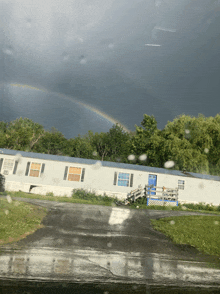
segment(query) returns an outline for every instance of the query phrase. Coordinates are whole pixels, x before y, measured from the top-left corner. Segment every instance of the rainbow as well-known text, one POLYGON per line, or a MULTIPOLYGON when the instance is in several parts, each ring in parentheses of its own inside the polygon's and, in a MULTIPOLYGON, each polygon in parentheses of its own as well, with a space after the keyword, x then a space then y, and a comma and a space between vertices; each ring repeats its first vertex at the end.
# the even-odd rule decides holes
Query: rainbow
POLYGON ((74 102, 99 115, 109 121, 113 124, 117 124, 116 123, 122 127, 124 131, 129 132, 131 131, 123 125, 121 123, 105 113, 97 109, 74 98, 70 96, 64 95, 65 94, 49 91, 47 89, 39 88, 29 85, 24 84, 12 83, 11 82, 10 86, 15 87, 19 87, 31 89, 37 91, 41 91, 47 93, 51 93, 56 94, 65 98, 67 98, 71 100, 72 102, 74 99, 74 102))

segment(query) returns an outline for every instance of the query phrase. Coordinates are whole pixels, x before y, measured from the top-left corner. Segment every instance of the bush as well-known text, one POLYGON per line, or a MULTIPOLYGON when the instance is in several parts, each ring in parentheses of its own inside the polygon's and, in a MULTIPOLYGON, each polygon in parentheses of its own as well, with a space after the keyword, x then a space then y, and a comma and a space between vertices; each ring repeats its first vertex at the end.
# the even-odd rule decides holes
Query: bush
POLYGON ((112 204, 113 203, 118 200, 116 198, 110 197, 105 194, 103 196, 101 195, 96 195, 95 192, 89 192, 85 190, 81 189, 73 189, 72 193, 72 197, 76 199, 89 200, 93 202, 94 202, 94 204, 98 203, 102 203, 108 205, 112 204))
POLYGON ((0 192, 4 192, 5 190, 5 178, 1 173, 0 175, 0 192))
POLYGON ((215 210, 219 211, 218 210, 218 208, 215 208, 215 206, 208 204, 205 205, 205 204, 201 202, 201 203, 196 204, 192 203, 188 203, 183 205, 189 209, 196 210, 216 211, 215 210))
POLYGON ((46 196, 54 196, 53 192, 48 192, 47 191, 46 196))

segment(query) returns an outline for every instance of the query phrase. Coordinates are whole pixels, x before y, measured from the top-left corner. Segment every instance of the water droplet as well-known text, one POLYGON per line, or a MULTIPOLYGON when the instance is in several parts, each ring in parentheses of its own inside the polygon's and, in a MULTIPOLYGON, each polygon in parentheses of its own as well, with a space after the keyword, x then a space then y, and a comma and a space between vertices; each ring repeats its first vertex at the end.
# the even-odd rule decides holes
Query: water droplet
POLYGON ((10 195, 7 195, 6 198, 8 202, 8 203, 12 203, 12 199, 10 195))
POLYGON ((134 160, 135 159, 135 155, 132 154, 128 156, 128 160, 134 160))
POLYGON ((12 47, 11 49, 10 47, 5 49, 4 48, 3 53, 5 53, 7 55, 13 55, 12 47))
POLYGON ((112 243, 110 242, 108 243, 107 244, 107 245, 109 248, 112 247, 112 243))
POLYGON ((161 6, 162 2, 161 0, 155 0, 155 6, 157 7, 161 6))
POLYGON ((19 153, 18 152, 15 156, 15 161, 21 162, 22 160, 22 155, 19 153))
POLYGON ((95 151, 93 152, 93 156, 97 156, 98 153, 95 151))
POLYGON ((139 160, 143 161, 147 159, 147 155, 145 154, 141 154, 143 155, 139 156, 139 160))
POLYGON ((206 147, 204 150, 205 153, 208 153, 209 151, 208 147, 207 149, 206 147))
POLYGON ((86 58, 82 55, 80 57, 80 64, 86 64, 87 62, 86 58))
POLYGON ((204 189, 205 186, 204 183, 199 183, 198 187, 200 188, 198 189, 204 189))
POLYGON ((111 42, 108 46, 108 48, 113 49, 114 48, 114 44, 112 43, 111 42))
POLYGON ((31 27, 31 19, 27 19, 26 22, 27 20, 27 27, 31 27))
POLYGON ((164 167, 167 168, 171 168, 175 165, 174 161, 167 161, 166 163, 165 161, 164 167))
POLYGON ((9 213, 9 211, 7 210, 5 210, 5 214, 8 215, 9 213))
POLYGON ((173 225, 175 224, 175 221, 171 220, 173 221, 170 221, 170 224, 173 225))
POLYGON ((191 133, 190 132, 190 130, 186 129, 185 132, 187 134, 191 133))
POLYGON ((102 165, 101 161, 98 161, 91 167, 96 170, 101 168, 102 166, 102 165))
POLYGON ((69 60, 69 54, 68 56, 67 54, 63 56, 63 61, 65 62, 69 60))

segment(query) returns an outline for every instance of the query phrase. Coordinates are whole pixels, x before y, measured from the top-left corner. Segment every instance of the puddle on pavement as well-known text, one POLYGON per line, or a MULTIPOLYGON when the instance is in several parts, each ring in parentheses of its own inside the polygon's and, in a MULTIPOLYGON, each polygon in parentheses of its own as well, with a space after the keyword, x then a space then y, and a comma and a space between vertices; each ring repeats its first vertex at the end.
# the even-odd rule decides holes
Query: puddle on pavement
MULTIPOLYGON (((63 250, 51 248, 30 248, 15 250, 9 248, 1 251, 0 258, 0 279, 1 283, 9 279, 13 281, 24 280, 30 286, 32 282, 37 280, 47 282, 64 281, 64 283, 75 283, 84 284, 88 283, 92 285, 100 282, 109 285, 133 283, 146 288, 146 283, 149 285, 166 285, 185 286, 190 287, 195 285, 215 285, 220 287, 220 269, 214 269, 203 262, 187 261, 172 259, 169 255, 161 254, 147 254, 88 249, 78 250, 80 249, 63 250)), ((117 294, 123 292, 113 292, 117 294)), ((139 292, 143 294, 148 292, 139 292)))

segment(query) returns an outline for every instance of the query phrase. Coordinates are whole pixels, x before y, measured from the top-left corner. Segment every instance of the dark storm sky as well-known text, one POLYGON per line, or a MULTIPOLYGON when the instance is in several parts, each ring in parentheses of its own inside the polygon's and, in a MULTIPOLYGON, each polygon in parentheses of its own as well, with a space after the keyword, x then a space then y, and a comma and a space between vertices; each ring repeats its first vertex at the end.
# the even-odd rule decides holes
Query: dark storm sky
MULTIPOLYGON (((168 120, 172 120, 178 115, 183 113, 195 116, 202 112, 205 116, 214 116, 219 113, 220 73, 220 0, 214 0, 90 0, 36 1, 24 0, 20 1, 12 0, 1 0, 1 31, 2 49, 0 54, 1 78, 2 83, 21 83, 68 95, 84 103, 88 104, 118 120, 128 128, 134 131, 134 124, 140 125, 144 113, 155 116, 158 122, 158 127, 163 128, 168 120)), ((90 128, 89 121, 84 127, 85 134, 90 128)), ((0 100, 6 97, 2 89, 0 100)), ((101 123, 98 119, 97 125, 101 123)))

